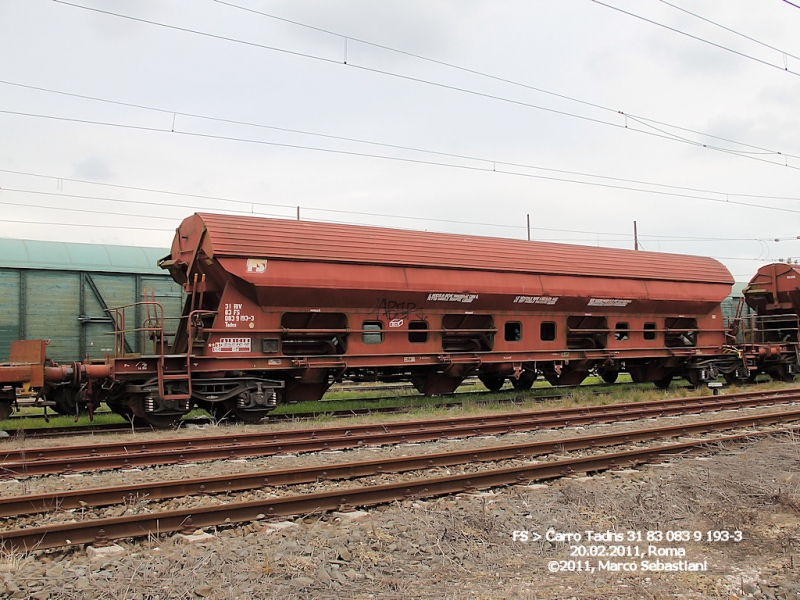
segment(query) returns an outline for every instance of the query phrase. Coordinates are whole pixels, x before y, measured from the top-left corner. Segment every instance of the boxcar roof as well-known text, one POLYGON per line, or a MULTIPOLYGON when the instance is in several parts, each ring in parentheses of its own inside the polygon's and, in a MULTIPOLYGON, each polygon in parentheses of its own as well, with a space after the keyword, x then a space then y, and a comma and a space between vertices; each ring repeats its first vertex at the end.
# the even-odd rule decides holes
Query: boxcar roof
POLYGON ((164 249, 123 246, 8 239, 0 239, 0 268, 38 269, 55 270, 73 270, 95 272, 126 273, 164 275, 164 271, 159 268, 156 262, 169 252, 164 249))
POLYGON ((547 274, 581 275, 601 277, 733 284, 733 278, 724 265, 711 258, 693 256, 507 239, 289 220, 199 213, 184 221, 178 234, 184 229, 196 235, 205 228, 210 244, 205 246, 214 256, 278 259, 321 262, 422 267, 547 274))

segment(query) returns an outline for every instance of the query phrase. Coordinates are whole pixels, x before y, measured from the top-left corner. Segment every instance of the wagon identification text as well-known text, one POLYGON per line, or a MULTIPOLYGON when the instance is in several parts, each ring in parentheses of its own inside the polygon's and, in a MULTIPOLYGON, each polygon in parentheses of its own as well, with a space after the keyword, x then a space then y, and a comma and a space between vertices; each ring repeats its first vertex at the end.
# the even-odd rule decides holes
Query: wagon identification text
POLYGON ((427 298, 428 301, 456 302, 467 303, 472 303, 473 301, 478 299, 478 294, 469 294, 447 293, 430 293, 427 298))
POLYGON ((622 300, 618 298, 591 298, 586 306, 627 306, 634 300, 622 300))
POLYGON ((220 340, 210 345, 213 353, 247 353, 251 352, 251 338, 220 338, 220 340))
POLYGON ((249 323, 251 328, 254 326, 255 317, 251 314, 242 314, 242 309, 243 305, 240 303, 224 303, 224 319, 226 328, 233 328, 237 327, 237 323, 249 323))
POLYGON ((629 299, 603 299, 593 298, 589 300, 587 306, 608 307, 625 307, 633 301, 629 299))
POLYGON ((534 296, 516 296, 513 301, 513 303, 535 304, 550 305, 555 305, 560 297, 534 296))

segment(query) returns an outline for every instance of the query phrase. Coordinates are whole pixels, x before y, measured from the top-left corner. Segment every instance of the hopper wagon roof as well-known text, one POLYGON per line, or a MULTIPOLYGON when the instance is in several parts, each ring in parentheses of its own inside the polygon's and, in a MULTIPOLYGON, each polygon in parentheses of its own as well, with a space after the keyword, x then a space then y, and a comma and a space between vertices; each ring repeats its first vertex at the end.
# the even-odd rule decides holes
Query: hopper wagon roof
POLYGON ((194 244, 199 243, 198 235, 205 231, 204 251, 212 258, 259 258, 297 261, 500 272, 686 282, 710 284, 733 284, 733 278, 724 265, 712 258, 693 256, 463 235, 435 233, 339 224, 198 213, 184 221, 178 234, 193 232, 194 244))

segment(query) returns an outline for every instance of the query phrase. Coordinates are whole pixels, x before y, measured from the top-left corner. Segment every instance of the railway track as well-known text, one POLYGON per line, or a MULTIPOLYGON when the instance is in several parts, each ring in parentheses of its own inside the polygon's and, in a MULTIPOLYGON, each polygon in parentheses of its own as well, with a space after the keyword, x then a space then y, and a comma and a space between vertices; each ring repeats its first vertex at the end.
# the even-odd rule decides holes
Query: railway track
POLYGON ((106 469, 128 469, 136 467, 212 460, 233 459, 289 453, 310 452, 484 435, 490 435, 669 416, 678 416, 705 412, 789 403, 800 399, 800 389, 776 392, 748 392, 719 396, 672 399, 647 402, 558 409, 484 416, 464 416, 456 418, 389 422, 374 424, 354 424, 321 428, 213 435, 151 440, 142 442, 130 441, 96 444, 7 450, 0 455, 0 477, 18 477, 106 469))
MULTIPOLYGON (((175 510, 169 510, 112 518, 92 518, 81 521, 6 531, 0 534, 0 542, 5 551, 26 551, 89 543, 105 543, 111 539, 148 536, 178 531, 189 534, 196 528, 255 521, 270 517, 293 515, 379 504, 402 499, 422 498, 556 478, 575 473, 587 473, 666 460, 672 457, 707 452, 709 445, 742 442, 757 436, 776 433, 775 429, 768 431, 741 433, 615 452, 601 452, 579 457, 480 470, 443 477, 431 477, 311 493, 291 494, 245 502, 240 501, 175 510)), ((690 425, 654 428, 600 436, 589 436, 552 441, 377 461, 259 473, 248 485, 258 487, 292 484, 321 479, 362 477, 370 474, 408 471, 478 461, 516 459, 566 450, 585 449, 595 450, 600 446, 659 441, 665 438, 768 425, 788 420, 800 420, 800 410, 790 412, 701 422, 690 425)), ((61 508, 93 502, 99 505, 124 501, 134 489, 142 493, 146 488, 129 486, 122 488, 80 491, 85 497, 82 504, 75 493, 4 500, 4 514, 49 510, 59 502, 61 508)), ((220 485, 215 491, 226 492, 236 488, 229 478, 215 478, 216 484, 209 479, 189 482, 169 482, 150 484, 148 493, 170 497, 187 493, 180 486, 194 486, 190 493, 211 493, 204 486, 220 485)))
MULTIPOLYGON (((481 396, 497 395, 498 393, 484 390, 472 391, 467 390, 441 396, 446 399, 464 395, 478 400, 449 400, 444 402, 421 405, 416 404, 390 407, 359 408, 271 414, 266 422, 275 422, 309 420, 321 417, 343 418, 362 415, 400 413, 423 407, 446 408, 458 407, 470 402, 479 403, 481 396)), ((140 430, 153 430, 149 425, 139 425, 135 423, 87 424, 63 427, 15 428, 7 430, 13 434, 21 432, 27 437, 48 438, 87 434, 92 435, 140 430)), ((560 392, 531 395, 527 394, 522 398, 516 395, 504 398, 493 398, 491 404, 513 403, 531 400, 561 400, 568 395, 567 391, 582 386, 563 386, 552 388, 560 392)), ((323 408, 326 402, 336 403, 349 401, 376 402, 398 400, 402 396, 388 396, 370 397, 354 396, 350 398, 338 398, 330 401, 324 400, 317 402, 323 408)), ((596 395, 604 395, 623 386, 640 385, 631 383, 620 383, 611 385, 599 385, 591 392, 596 395)), ((204 425, 214 421, 210 418, 186 418, 180 421, 180 425, 204 425)), ((21 415, 16 414, 6 420, 11 423, 25 419, 45 419, 45 414, 21 415)), ((234 421, 221 420, 217 425, 240 424, 234 421)), ((112 415, 111 411, 99 411, 94 415, 112 415)), ((366 391, 385 388, 371 387, 357 390, 366 391)), ((408 395, 409 400, 422 397, 420 396, 408 395)))
POLYGON ((273 469, 220 476, 139 484, 0 498, 0 517, 9 517, 42 512, 104 506, 120 503, 129 499, 144 498, 155 500, 203 494, 229 493, 275 486, 293 485, 323 480, 346 479, 388 473, 395 473, 476 462, 494 461, 546 455, 557 452, 564 452, 702 434, 740 428, 761 427, 800 419, 800 409, 793 411, 724 419, 595 435, 589 435, 430 454, 289 469, 273 469))

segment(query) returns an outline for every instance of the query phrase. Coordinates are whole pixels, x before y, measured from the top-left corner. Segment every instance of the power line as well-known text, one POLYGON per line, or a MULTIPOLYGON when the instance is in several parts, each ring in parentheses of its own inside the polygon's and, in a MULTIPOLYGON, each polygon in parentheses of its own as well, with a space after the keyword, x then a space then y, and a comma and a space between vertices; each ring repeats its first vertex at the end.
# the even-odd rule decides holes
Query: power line
POLYGON ((221 0, 212 0, 226 6, 311 30, 323 33, 349 41, 354 41, 366 45, 457 70, 548 95, 617 114, 619 111, 602 105, 545 89, 458 65, 404 50, 373 42, 304 23, 221 0))
POLYGON ((796 8, 800 9, 800 5, 795 4, 792 2, 788 0, 782 0, 786 3, 796 8))
MULTIPOLYGON (((24 194, 51 196, 76 199, 102 201, 129 204, 157 206, 161 209, 168 208, 186 208, 197 211, 199 207, 170 204, 167 208, 163 204, 138 200, 127 200, 83 195, 8 188, 3 187, 2 191, 24 194)), ((149 214, 145 215, 105 211, 94 209, 71 207, 55 207, 44 205, 39 205, 27 203, 23 204, 0 201, 0 204, 25 208, 38 208, 52 210, 61 210, 94 214, 103 214, 119 216, 175 221, 176 217, 149 214)), ((242 215, 254 215, 269 217, 286 217, 282 215, 224 209, 226 213, 242 215)))
MULTIPOLYGON (((731 196, 783 200, 800 200, 799 198, 725 192, 637 180, 559 169, 548 168, 540 166, 432 150, 397 144, 393 144, 357 138, 314 132, 207 115, 180 111, 140 104, 81 94, 4 80, 0 80, 0 84, 49 93, 161 113, 224 123, 233 124, 340 141, 350 142, 448 157, 475 161, 495 165, 500 165, 537 170, 641 185, 645 185, 703 193, 715 194, 727 197, 731 196)), ((642 126, 653 127, 647 123, 642 122, 642 126)))
POLYGON ((666 0, 657 0, 660 2, 682 12, 729 32, 748 40, 765 47, 796 59, 800 61, 800 57, 766 43, 728 27, 702 16, 676 5, 671 3, 666 0))
MULTIPOLYGON (((305 212, 321 212, 385 218, 467 225, 478 225, 492 227, 524 230, 527 226, 490 223, 481 223, 448 219, 431 218, 366 212, 310 207, 299 207, 305 212)), ((104 201, 120 203, 132 203, 156 206, 163 208, 163 204, 145 201, 120 199, 86 195, 2 187, 0 191, 88 200, 104 201)), ((531 227, 538 231, 577 233, 589 235, 621 235, 620 233, 584 231, 562 229, 531 227)), ((282 205, 218 198, 225 201, 253 206, 261 206, 280 207, 295 210, 297 205, 282 205)), ((229 209, 224 209, 226 213, 259 216, 287 217, 287 215, 279 215, 250 211, 240 211, 229 209)), ((103 214, 118 215, 121 213, 100 211, 89 209, 76 209, 59 207, 56 209, 103 214)), ((50 209, 55 207, 1 202, 0 204, 22 207, 29 207, 50 209)), ((170 208, 185 208, 193 210, 198 210, 196 206, 171 204, 170 208)), ((174 219, 171 217, 152 216, 161 219, 174 219)), ((122 215, 147 217, 150 215, 122 215)), ((202 207, 200 210, 211 210, 202 207)))
MULTIPOLYGON (((35 225, 57 226, 76 227, 87 227, 105 229, 118 229, 125 230, 148 231, 157 231, 174 232, 174 228, 167 228, 140 227, 117 225, 91 224, 78 224, 58 222, 36 222, 35 225)), ((7 223, 31 225, 31 221, 27 220, 0 219, 0 222, 7 223)))
MULTIPOLYGON (((674 136, 660 134, 649 131, 628 127, 627 123, 622 124, 525 102, 420 78, 403 75, 385 70, 356 65, 351 62, 341 61, 277 47, 243 40, 183 27, 72 3, 64 0, 52 0, 55 2, 67 6, 147 24, 216 39, 283 53, 289 55, 317 60, 330 64, 342 65, 368 72, 383 75, 449 90, 529 108, 631 131, 658 138, 685 143, 704 148, 738 155, 753 160, 784 166, 789 165, 742 154, 737 150, 720 148, 714 145, 680 139, 674 136)), ((770 154, 796 158, 800 157, 700 132, 693 132, 699 135, 761 150, 770 154)), ((602 107, 624 117, 632 116, 624 112, 602 107)), ((572 99, 587 105, 592 103, 572 99)), ((675 127, 684 131, 693 131, 685 128, 675 127)), ((666 126, 673 126, 665 123, 659 123, 666 126)), ((659 122, 647 119, 652 122, 659 122)))
MULTIPOLYGON (((221 0, 213 0, 218 3, 247 12, 259 15, 304 28, 328 34, 346 40, 355 41, 370 46, 457 70, 552 96, 595 108, 615 114, 631 117, 703 136, 710 138, 764 151, 771 154, 783 155, 783 153, 766 149, 718 136, 635 115, 592 102, 519 82, 433 58, 343 34, 264 12, 221 0)), ((646 133, 636 130, 641 133, 646 133)))
MULTIPOLYGON (((111 225, 92 223, 85 224, 67 223, 59 221, 40 221, 32 224, 43 226, 74 227, 86 227, 90 228, 138 231, 163 232, 167 232, 174 233, 174 229, 170 228, 140 227, 125 225, 111 225)), ((769 263, 770 262, 780 262, 780 259, 737 257, 710 256, 709 258, 713 258, 718 260, 749 261, 769 263)), ((27 220, 21 220, 0 218, 0 223, 20 224, 31 225, 31 221, 27 220)), ((325 220, 317 221, 322 222, 341 224, 354 224, 349 222, 325 220)), ((624 241, 630 241, 627 237, 624 241)))
MULTIPOLYGON (((525 230, 526 226, 456 220, 358 211, 300 206, 304 213, 316 212, 418 221, 525 230)), ((139 205, 154 206, 162 209, 166 206, 160 203, 140 200, 112 198, 102 196, 2 187, 0 191, 43 196, 139 205)), ((768 238, 730 238, 652 235, 644 234, 639 237, 652 241, 678 242, 783 241, 799 241, 800 236, 772 236, 768 238)), ((216 207, 212 210, 222 210, 227 214, 247 215, 265 217, 289 218, 289 215, 260 212, 255 212, 255 206, 262 206, 284 208, 294 210, 299 207, 295 205, 286 205, 186 194, 206 199, 212 199, 251 206, 250 211, 216 207)), ((35 208, 76 212, 168 220, 174 220, 174 217, 149 214, 145 215, 105 211, 96 209, 65 207, 56 207, 27 203, 23 204, 0 201, 0 204, 25 208, 35 208)), ((531 227, 535 231, 580 234, 590 236, 605 236, 604 241, 627 241, 631 236, 617 232, 591 231, 553 228, 531 227), (623 240, 607 237, 624 235, 623 240)), ((184 195, 176 192, 112 184, 99 183, 96 185, 107 185, 129 189, 169 194, 184 195)), ((184 208, 195 211, 212 209, 192 205, 176 204, 171 202, 167 208, 184 208)), ((39 177, 84 183, 95 183, 77 180, 52 176, 33 175, 39 177)), ((327 221, 323 219, 314 219, 319 221, 355 224, 347 221, 327 221)), ((18 173, 13 171, 1 170, 5 172, 18 173)))
POLYGON ((728 199, 721 199, 657 190, 651 190, 620 185, 576 180, 558 177, 516 172, 494 168, 452 164, 444 162, 335 149, 295 144, 274 142, 245 138, 184 131, 174 128, 170 129, 73 118, 5 110, 0 110, 0 114, 6 114, 68 122, 106 126, 124 129, 164 133, 208 139, 231 141, 276 147, 306 150, 357 157, 366 157, 415 164, 420 164, 489 173, 544 180, 572 183, 576 184, 690 199, 700 200, 774 211, 800 214, 798 210, 737 201, 728 199))
POLYGON ((791 74, 796 76, 800 76, 800 72, 793 71, 787 67, 782 67, 723 45, 683 31, 631 12, 605 3, 599 0, 590 0, 597 4, 621 13, 660 27, 701 42, 734 54, 739 56, 756 62, 791 74))
MULTIPOLYGON (((467 225, 478 225, 492 227, 524 230, 527 226, 490 223, 481 223, 448 219, 431 218, 366 212, 310 207, 300 207, 305 212, 318 212, 397 219, 467 225)), ((153 202, 112 198, 60 192, 51 192, 2 187, 0 191, 68 198, 74 199, 104 201, 127 204, 131 203, 155 206, 164 208, 163 204, 153 202)), ((24 208, 30 207, 35 208, 63 210, 74 212, 82 212, 113 215, 121 215, 117 212, 110 212, 93 209, 80 209, 68 207, 56 207, 4 202, 0 202, 2 204, 24 208)), ((611 236, 621 234, 617 232, 604 232, 532 227, 533 230, 542 231, 611 236)), ((225 199, 225 201, 257 206, 281 207, 293 210, 299 207, 292 205, 282 205, 225 199)), ((258 216, 267 216, 288 218, 288 215, 278 215, 252 211, 240 211, 229 209, 223 209, 227 213, 258 216)), ((121 216, 136 216, 146 218, 152 218, 173 220, 174 218, 161 216, 124 214, 121 216)), ((198 211, 198 207, 171 203, 169 208, 185 208, 198 211)), ((340 221, 328 221, 332 222, 349 223, 340 221)), ((199 210, 210 210, 204 207, 199 210)))

